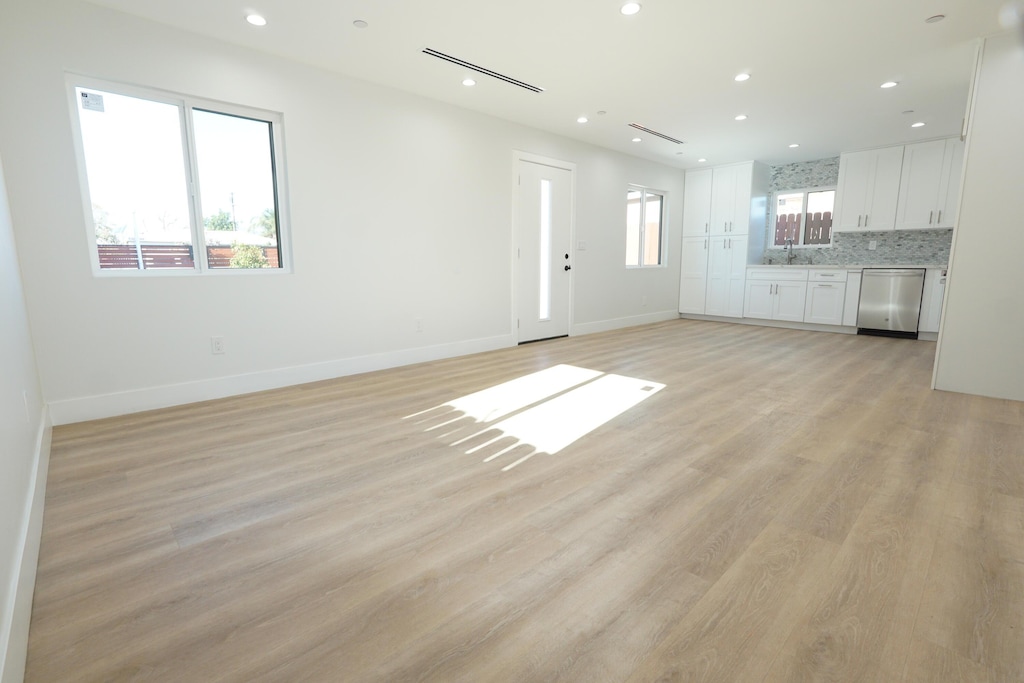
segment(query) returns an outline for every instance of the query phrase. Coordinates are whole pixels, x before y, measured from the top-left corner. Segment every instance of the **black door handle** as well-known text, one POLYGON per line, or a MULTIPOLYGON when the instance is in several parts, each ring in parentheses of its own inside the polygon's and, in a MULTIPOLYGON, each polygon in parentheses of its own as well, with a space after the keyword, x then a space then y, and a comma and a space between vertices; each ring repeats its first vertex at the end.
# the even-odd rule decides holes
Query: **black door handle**
POLYGON ((571 266, 569 265, 565 265, 564 268, 565 271, 567 271, 571 270, 571 266))

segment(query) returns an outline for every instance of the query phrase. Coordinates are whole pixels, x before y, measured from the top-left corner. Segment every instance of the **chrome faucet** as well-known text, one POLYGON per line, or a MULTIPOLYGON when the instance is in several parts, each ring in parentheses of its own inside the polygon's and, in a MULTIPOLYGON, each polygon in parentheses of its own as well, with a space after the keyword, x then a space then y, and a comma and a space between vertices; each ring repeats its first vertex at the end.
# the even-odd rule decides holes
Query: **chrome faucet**
POLYGON ((786 239, 787 259, 787 265, 792 265, 795 258, 795 253, 793 249, 793 241, 790 237, 790 239, 786 239))

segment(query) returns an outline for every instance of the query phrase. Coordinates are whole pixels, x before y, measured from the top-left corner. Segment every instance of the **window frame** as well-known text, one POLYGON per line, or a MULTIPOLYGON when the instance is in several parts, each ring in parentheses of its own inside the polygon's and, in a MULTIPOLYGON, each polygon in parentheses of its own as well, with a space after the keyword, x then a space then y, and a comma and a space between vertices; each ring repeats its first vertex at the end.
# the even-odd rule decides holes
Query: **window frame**
MULTIPOLYGON (((809 193, 833 191, 837 193, 837 186, 819 186, 814 187, 777 190, 771 194, 771 213, 768 225, 768 234, 770 238, 767 249, 787 249, 786 245, 776 245, 774 241, 775 228, 778 217, 778 195, 789 195, 802 193, 804 198, 803 202, 804 210, 801 215, 801 219, 798 233, 801 243, 792 245, 794 249, 813 248, 832 248, 835 232, 834 222, 830 235, 829 243, 819 244, 803 244, 806 225, 805 219, 809 193)), ((835 195, 833 201, 833 221, 835 221, 835 195)))
MULTIPOLYGON (((625 264, 626 269, 642 269, 663 268, 667 267, 666 259, 667 247, 667 233, 666 229, 669 192, 652 187, 635 184, 628 184, 626 188, 627 202, 629 193, 635 191, 641 191, 639 237, 637 247, 637 264, 625 264), (659 255, 657 264, 643 264, 643 257, 645 250, 645 234, 647 199, 647 194, 653 194, 661 197, 661 212, 659 228, 659 255)), ((628 222, 628 203, 626 209, 626 240, 627 258, 629 255, 629 232, 631 228, 628 222)))
POLYGON ((283 113, 275 111, 198 97, 160 89, 113 82, 69 72, 65 74, 80 191, 84 215, 84 221, 93 275, 101 277, 153 277, 238 276, 242 274, 267 276, 293 273, 287 178, 285 165, 283 113), (120 269, 101 269, 81 124, 79 99, 76 88, 90 89, 179 107, 181 138, 194 266, 190 268, 120 269), (192 116, 193 109, 257 121, 269 124, 271 133, 270 156, 278 234, 277 244, 279 268, 210 268, 203 225, 201 194, 198 178, 198 160, 192 116))

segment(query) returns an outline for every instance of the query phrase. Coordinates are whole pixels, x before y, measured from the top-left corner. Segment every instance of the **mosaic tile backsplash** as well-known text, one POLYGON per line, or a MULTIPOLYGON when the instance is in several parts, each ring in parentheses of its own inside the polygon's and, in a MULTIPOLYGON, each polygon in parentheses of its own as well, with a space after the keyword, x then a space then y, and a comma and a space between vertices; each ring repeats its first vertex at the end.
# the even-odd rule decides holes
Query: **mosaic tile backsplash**
MULTIPOLYGON (((794 264, 837 265, 927 265, 944 266, 948 264, 953 229, 841 233, 834 233, 832 246, 816 248, 807 247, 794 249, 794 264), (876 241, 876 250, 868 250, 869 244, 872 240, 876 241)), ((787 250, 771 248, 765 251, 762 263, 787 264, 787 250)))
MULTIPOLYGON (((935 230, 834 233, 832 247, 796 248, 793 264, 839 265, 948 265, 952 236, 952 229, 935 230), (871 241, 876 241, 876 250, 867 249, 871 241)), ((838 185, 839 157, 771 167, 769 207, 773 206, 775 192, 838 185)), ((762 263, 787 263, 788 252, 783 249, 767 248, 762 263)), ((771 244, 773 233, 770 229, 771 217, 769 212, 765 228, 766 244, 771 244)))

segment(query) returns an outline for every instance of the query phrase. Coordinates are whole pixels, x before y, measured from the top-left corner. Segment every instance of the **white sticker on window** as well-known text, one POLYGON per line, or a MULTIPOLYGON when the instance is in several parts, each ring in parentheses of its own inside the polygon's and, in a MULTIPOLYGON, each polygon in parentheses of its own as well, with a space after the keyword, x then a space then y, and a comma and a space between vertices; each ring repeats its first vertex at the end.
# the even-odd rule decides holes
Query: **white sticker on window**
POLYGON ((104 112, 103 96, 99 94, 86 92, 81 92, 81 101, 83 109, 96 111, 100 112, 104 112))

